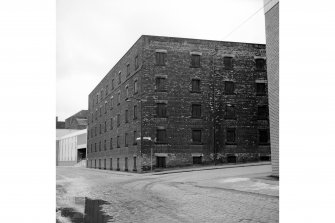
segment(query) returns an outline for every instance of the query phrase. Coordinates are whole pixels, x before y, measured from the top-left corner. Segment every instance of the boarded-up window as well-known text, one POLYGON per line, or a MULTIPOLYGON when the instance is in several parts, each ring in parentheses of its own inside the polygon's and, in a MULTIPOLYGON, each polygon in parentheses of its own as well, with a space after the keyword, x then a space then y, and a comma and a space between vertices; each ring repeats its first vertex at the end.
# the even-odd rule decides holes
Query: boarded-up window
POLYGON ((256 83, 256 94, 259 95, 265 95, 266 93, 266 83, 256 83))
POLYGON ((201 118, 201 105, 199 104, 192 104, 192 118, 201 118))
POLYGON ((164 66, 165 64, 166 57, 166 53, 162 52, 156 52, 156 65, 164 66))
POLYGON ((138 83, 136 79, 134 82, 134 93, 137 93, 138 91, 138 83))
POLYGON ((125 123, 128 123, 128 110, 125 110, 125 123))
POLYGON ((137 109, 137 105, 134 105, 133 118, 136 119, 137 119, 137 111, 138 113, 137 109))
POLYGON ((200 92, 200 80, 196 79, 193 79, 192 82, 192 92, 200 92))
POLYGON ((265 60, 260 58, 255 60, 256 66, 256 70, 265 70, 265 60))
POLYGON ((232 69, 233 68, 232 57, 224 57, 224 65, 225 69, 232 69))
POLYGON ((128 133, 125 133, 125 147, 128 147, 128 133))
POLYGON ((166 117, 166 113, 167 107, 165 103, 157 103, 157 117, 166 117))
POLYGON ((167 141, 166 136, 166 129, 157 129, 157 142, 160 143, 165 143, 167 141))
POLYGON ((117 114, 117 126, 120 126, 120 114, 117 114))
POLYGON ((133 134, 133 145, 137 145, 137 131, 134 131, 133 134))
POLYGON ((127 76, 131 75, 130 74, 130 64, 127 64, 127 76))
POLYGON ((259 143, 262 144, 268 144, 269 142, 269 134, 268 129, 259 129, 259 143))
POLYGON ((232 105, 226 105, 226 119, 235 119, 235 107, 232 105))
POLYGON ((120 136, 117 136, 117 148, 120 148, 120 136))
POLYGON ((236 140, 236 129, 234 128, 229 128, 227 129, 226 142, 228 144, 235 144, 236 140))
POLYGON ((235 87, 234 82, 230 81, 225 81, 225 93, 228 94, 234 94, 235 87))
POLYGON ((200 67, 200 55, 198 55, 192 54, 191 57, 191 67, 197 68, 200 67))
POLYGON ((161 77, 157 77, 156 80, 156 90, 159 91, 166 91, 166 78, 161 77))
POLYGON ((201 143, 201 137, 202 139, 201 134, 202 136, 201 131, 202 130, 192 130, 192 142, 199 143, 201 143))
POLYGON ((259 107, 258 105, 257 115, 258 119, 267 119, 268 117, 268 106, 266 105, 260 105, 259 107))

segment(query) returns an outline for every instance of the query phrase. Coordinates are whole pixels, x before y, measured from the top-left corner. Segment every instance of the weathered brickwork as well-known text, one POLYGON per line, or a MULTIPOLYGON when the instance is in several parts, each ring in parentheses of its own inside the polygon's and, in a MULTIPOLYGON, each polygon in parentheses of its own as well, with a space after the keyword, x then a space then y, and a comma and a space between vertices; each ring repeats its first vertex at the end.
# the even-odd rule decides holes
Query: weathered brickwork
POLYGON ((268 120, 267 116, 261 119, 257 117, 258 106, 268 105, 267 94, 261 95, 256 95, 256 83, 260 82, 266 84, 266 70, 256 70, 255 59, 265 58, 265 45, 165 37, 149 36, 142 36, 117 64, 113 68, 92 92, 89 96, 89 111, 88 166, 99 167, 99 159, 101 159, 101 167, 104 168, 104 159, 106 159, 106 169, 110 168, 110 158, 112 158, 112 168, 116 170, 118 157, 120 170, 125 170, 127 157, 128 171, 134 170, 134 157, 136 157, 136 171, 149 170, 151 158, 154 168, 179 166, 213 162, 214 158, 218 162, 240 162, 258 160, 262 157, 270 157, 270 146, 268 142, 259 145, 259 129, 268 130, 268 120), (227 118, 227 106, 233 106, 234 117, 227 118), (134 140, 134 130, 138 136, 149 137, 153 140, 150 140, 134 140), (232 67, 228 68, 224 61, 224 57, 232 57, 232 67), (233 91, 228 93, 226 81, 233 82, 233 91), (122 91, 120 105, 116 105, 118 91, 122 91), (138 93, 134 95, 134 83, 136 79, 138 84, 138 93), (118 74, 121 69, 122 82, 118 85, 118 74), (110 109, 110 97, 114 97, 114 107, 110 109), (137 119, 133 119, 134 115, 134 105, 137 105, 137 119), (127 63, 130 63, 130 75, 126 75, 127 63), (121 114, 120 126, 117 126, 117 114, 121 114), (125 133, 129 136, 128 146, 125 146, 125 133), (125 113, 128 109, 128 123, 125 123, 125 113), (117 136, 120 136, 120 148, 117 148, 117 136), (134 64, 136 55, 138 59, 138 69, 134 64), (113 118, 113 129, 110 128, 110 118, 113 118), (111 137, 113 141, 113 149, 109 148, 111 137), (200 67, 194 62, 200 57, 200 67), (126 100, 126 85, 130 94, 126 100), (234 134, 229 139, 236 139, 228 142, 228 134, 234 134), (159 88, 159 82, 164 82, 163 88, 159 88), (194 83, 200 89, 191 89, 194 83), (108 108, 106 114, 104 110, 105 101, 108 108), (111 89, 112 78, 116 87, 111 89), (108 143, 104 152, 104 139, 108 143), (167 109, 161 110, 157 108, 161 105, 167 109), (105 120, 107 124, 107 132, 104 131, 105 120), (108 86, 107 95, 103 90, 108 86), (101 118, 99 112, 102 105, 102 111, 101 118), (102 89, 103 95, 102 100, 100 95, 102 89), (103 128, 100 135, 100 124, 103 128), (98 150, 101 141, 101 151, 98 150), (132 145, 136 141, 138 145, 132 145), (214 137, 216 143, 214 147, 214 137), (97 148, 95 153, 95 144, 97 148))
POLYGON ((267 53, 268 74, 269 88, 269 102, 270 124, 271 146, 272 175, 279 177, 279 0, 277 3, 265 13, 266 34, 266 38, 267 46, 266 45, 267 53))

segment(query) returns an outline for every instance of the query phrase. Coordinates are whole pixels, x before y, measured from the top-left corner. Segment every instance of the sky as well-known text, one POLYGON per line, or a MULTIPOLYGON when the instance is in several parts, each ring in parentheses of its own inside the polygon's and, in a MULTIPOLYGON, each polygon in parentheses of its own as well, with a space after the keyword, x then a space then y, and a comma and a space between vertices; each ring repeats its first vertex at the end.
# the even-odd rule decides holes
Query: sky
POLYGON ((88 95, 107 73, 135 42, 142 35, 153 35, 228 41, 258 43, 265 44, 265 24, 264 11, 260 10, 263 6, 263 0, 167 0, 60 0, 56 0, 57 15, 56 36, 57 45, 56 66, 56 90, 56 114, 61 122, 81 110, 88 109, 88 95))

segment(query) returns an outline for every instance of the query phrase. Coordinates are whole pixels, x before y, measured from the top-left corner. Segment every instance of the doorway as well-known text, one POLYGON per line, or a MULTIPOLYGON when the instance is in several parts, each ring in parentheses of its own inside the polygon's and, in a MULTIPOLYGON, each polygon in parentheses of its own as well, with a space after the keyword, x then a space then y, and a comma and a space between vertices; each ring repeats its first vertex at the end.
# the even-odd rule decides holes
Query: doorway
POLYGON ((156 157, 156 168, 166 168, 166 157, 156 157))

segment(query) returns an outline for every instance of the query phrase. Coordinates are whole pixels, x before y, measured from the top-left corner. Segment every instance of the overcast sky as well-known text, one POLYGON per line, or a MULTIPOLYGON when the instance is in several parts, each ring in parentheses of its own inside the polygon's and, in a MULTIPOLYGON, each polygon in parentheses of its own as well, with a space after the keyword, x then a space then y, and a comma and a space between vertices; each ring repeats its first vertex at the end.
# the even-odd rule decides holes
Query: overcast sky
POLYGON ((265 24, 264 11, 260 10, 259 12, 230 35, 226 36, 263 6, 263 0, 171 0, 162 1, 158 0, 57 0, 57 106, 56 115, 63 120, 81 110, 88 109, 88 95, 115 64, 135 42, 142 35, 155 35, 190 38, 242 42, 265 43, 265 24))

